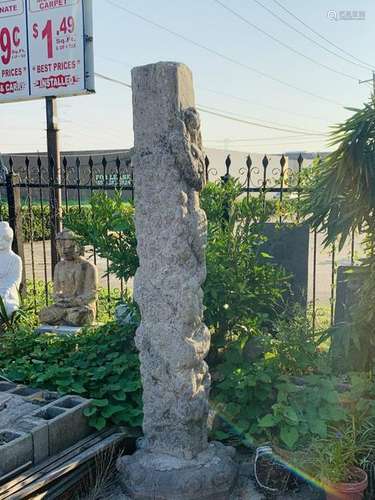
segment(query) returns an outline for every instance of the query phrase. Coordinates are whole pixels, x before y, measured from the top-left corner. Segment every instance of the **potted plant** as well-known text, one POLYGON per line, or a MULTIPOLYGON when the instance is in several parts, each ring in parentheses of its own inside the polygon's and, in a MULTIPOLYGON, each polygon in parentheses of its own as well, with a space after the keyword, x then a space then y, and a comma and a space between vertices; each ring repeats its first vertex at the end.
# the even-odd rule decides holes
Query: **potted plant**
POLYGON ((368 477, 366 471, 361 468, 361 464, 370 451, 371 446, 369 441, 367 441, 368 433, 364 432, 364 428, 358 429, 354 418, 352 422, 343 428, 330 430, 326 438, 315 440, 304 454, 304 464, 308 473, 318 480, 326 492, 326 496, 327 500, 361 500, 368 485, 368 477))

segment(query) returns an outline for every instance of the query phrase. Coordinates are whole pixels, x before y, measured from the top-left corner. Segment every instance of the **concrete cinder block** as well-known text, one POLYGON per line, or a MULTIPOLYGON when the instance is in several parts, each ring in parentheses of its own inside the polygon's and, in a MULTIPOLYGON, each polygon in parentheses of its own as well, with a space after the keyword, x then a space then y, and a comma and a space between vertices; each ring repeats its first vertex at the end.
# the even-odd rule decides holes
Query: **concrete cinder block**
POLYGON ((43 390, 35 394, 30 397, 30 401, 35 405, 44 406, 48 404, 53 402, 61 397, 61 395, 57 392, 51 391, 47 391, 43 390))
POLYGON ((24 419, 18 424, 18 428, 22 431, 30 434, 32 438, 33 454, 33 464, 36 465, 49 458, 49 432, 48 425, 46 421, 42 419, 29 417, 24 419))
POLYGON ((14 390, 17 386, 18 385, 10 382, 2 381, 0 381, 0 392, 8 392, 14 390))
POLYGON ((61 398, 33 413, 32 417, 43 420, 47 423, 48 427, 49 449, 49 455, 52 456, 62 451, 90 434, 94 430, 89 427, 87 419, 82 412, 90 405, 90 400, 85 399, 78 396, 66 396, 61 398))
POLYGON ((29 389, 27 387, 0 381, 0 400, 4 398, 2 414, 4 418, 0 422, 0 477, 29 462, 36 465, 73 445, 93 432, 93 429, 89 427, 87 418, 83 414, 84 409, 89 405, 91 401, 77 396, 68 396, 60 397, 58 393, 34 389, 29 389))
POLYGON ((21 385, 17 385, 15 388, 9 391, 10 392, 15 395, 20 396, 24 398, 29 400, 35 398, 39 395, 42 394, 43 391, 39 389, 35 389, 31 388, 21 385))
POLYGON ((0 430, 0 476, 2 476, 9 473, 15 469, 20 467, 28 462, 33 461, 33 447, 31 434, 3 429, 5 430, 0 430))

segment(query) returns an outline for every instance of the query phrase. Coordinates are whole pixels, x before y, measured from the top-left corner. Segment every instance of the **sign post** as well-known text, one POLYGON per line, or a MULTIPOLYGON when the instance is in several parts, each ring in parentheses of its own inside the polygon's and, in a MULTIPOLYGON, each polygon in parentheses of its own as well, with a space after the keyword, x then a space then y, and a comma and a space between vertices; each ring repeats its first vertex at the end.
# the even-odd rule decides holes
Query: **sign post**
POLYGON ((51 236, 51 253, 53 268, 57 262, 55 239, 56 234, 61 228, 61 180, 59 138, 56 98, 94 93, 94 82, 92 10, 92 0, 0 0, 0 103, 45 98, 46 105, 48 165, 50 192, 51 236))
POLYGON ((50 206, 50 228, 51 248, 52 278, 55 267, 58 261, 58 256, 56 244, 56 236, 62 229, 61 194, 61 172, 59 134, 57 114, 57 103, 55 97, 46 97, 46 111, 47 133, 47 146, 48 166, 50 190, 49 200, 50 206))

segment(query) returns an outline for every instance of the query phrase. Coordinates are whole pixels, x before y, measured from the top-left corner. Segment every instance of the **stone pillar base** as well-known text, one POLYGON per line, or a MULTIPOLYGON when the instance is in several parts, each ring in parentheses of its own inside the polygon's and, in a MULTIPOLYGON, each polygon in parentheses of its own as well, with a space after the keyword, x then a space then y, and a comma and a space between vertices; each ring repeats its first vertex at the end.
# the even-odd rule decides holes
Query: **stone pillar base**
POLYGON ((179 459, 169 455, 152 453, 146 450, 140 449, 133 455, 120 458, 117 463, 120 482, 125 493, 135 500, 228 500, 235 484, 238 470, 237 465, 233 459, 236 451, 232 448, 215 442, 210 444, 207 450, 192 460, 179 459))

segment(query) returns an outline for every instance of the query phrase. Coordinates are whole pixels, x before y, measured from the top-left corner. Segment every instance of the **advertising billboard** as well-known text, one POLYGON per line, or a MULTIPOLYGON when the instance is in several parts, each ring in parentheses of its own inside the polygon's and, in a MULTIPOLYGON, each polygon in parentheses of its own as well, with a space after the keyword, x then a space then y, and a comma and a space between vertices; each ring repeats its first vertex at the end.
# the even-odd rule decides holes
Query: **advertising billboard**
POLYGON ((92 25, 92 0, 0 0, 0 102, 18 101, 52 96, 59 97, 84 94, 94 92, 93 42, 92 25))

